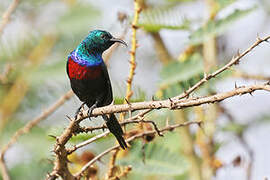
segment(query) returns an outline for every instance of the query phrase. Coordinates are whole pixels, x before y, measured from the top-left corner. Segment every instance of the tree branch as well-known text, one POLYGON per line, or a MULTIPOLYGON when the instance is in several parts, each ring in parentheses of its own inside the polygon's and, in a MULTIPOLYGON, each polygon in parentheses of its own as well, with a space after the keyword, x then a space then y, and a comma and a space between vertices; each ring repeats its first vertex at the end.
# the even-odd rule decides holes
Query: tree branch
POLYGON ((35 126, 41 121, 45 119, 54 112, 62 105, 73 96, 73 92, 71 90, 61 97, 50 107, 37 117, 34 119, 30 121, 24 126, 18 130, 16 132, 5 146, 1 149, 0 156, 0 165, 2 175, 4 180, 8 180, 9 179, 7 175, 7 168, 5 164, 4 156, 6 152, 13 144, 17 142, 18 138, 22 135, 27 133, 35 126))
MULTIPOLYGON (((220 93, 215 95, 203 97, 199 97, 184 99, 178 99, 177 96, 166 100, 154 101, 139 102, 127 104, 115 105, 111 105, 98 108, 95 108, 92 113, 92 116, 99 116, 97 115, 116 113, 131 111, 147 109, 159 109, 163 108, 174 109, 180 109, 193 106, 196 106, 207 103, 213 103, 221 101, 225 99, 236 95, 240 95, 248 93, 251 93, 257 90, 264 90, 268 91, 270 90, 269 83, 264 83, 266 84, 261 84, 248 86, 244 86, 238 87, 234 90, 223 93, 220 93)), ((88 118, 88 110, 84 110, 78 118, 77 121, 80 121, 86 118, 88 118)))
MULTIPOLYGON (((120 148, 119 144, 114 146, 106 150, 98 155, 86 164, 83 167, 80 172, 75 175, 75 176, 78 180, 82 175, 84 171, 88 169, 88 167, 89 167, 98 160, 102 157, 109 153, 110 152, 116 149, 120 148)), ((193 124, 199 124, 202 122, 194 121, 189 121, 191 122, 187 122, 179 124, 171 125, 167 126, 159 131, 163 132, 168 131, 172 131, 176 128, 186 126, 193 124)), ((133 136, 126 140, 126 142, 130 142, 136 139, 143 137, 147 135, 155 134, 157 132, 154 130, 152 131, 147 131, 133 136)))
POLYGON ((253 44, 247 49, 242 53, 241 54, 238 52, 237 56, 232 58, 226 65, 220 68, 214 72, 210 74, 209 75, 205 74, 205 77, 202 79, 200 81, 190 88, 185 92, 180 95, 174 98, 180 99, 186 97, 191 93, 197 89, 197 88, 201 86, 206 82, 211 79, 215 77, 219 74, 228 69, 234 65, 239 64, 241 58, 245 56, 245 55, 249 53, 256 47, 260 44, 264 42, 268 42, 270 38, 270 35, 266 37, 261 39, 262 38, 257 38, 256 42, 253 44))
POLYGON ((2 16, 2 20, 0 26, 0 35, 2 34, 4 29, 8 23, 10 19, 11 14, 14 12, 18 5, 20 1, 18 0, 13 0, 13 1, 8 8, 4 13, 2 16))

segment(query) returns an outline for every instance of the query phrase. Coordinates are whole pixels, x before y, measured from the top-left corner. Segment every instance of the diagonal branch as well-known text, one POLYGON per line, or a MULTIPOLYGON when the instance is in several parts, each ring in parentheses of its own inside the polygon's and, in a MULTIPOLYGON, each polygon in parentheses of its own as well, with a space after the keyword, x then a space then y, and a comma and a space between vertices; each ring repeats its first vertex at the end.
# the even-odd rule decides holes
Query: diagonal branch
MULTIPOLYGON (((80 178, 84 172, 86 170, 94 163, 101 158, 110 152, 116 149, 118 149, 121 147, 118 145, 116 145, 108 149, 101 153, 86 164, 83 167, 80 172, 75 175, 76 178, 79 179, 81 179, 80 178)), ((190 125, 193 124, 199 124, 202 122, 198 121, 189 121, 191 122, 187 122, 179 124, 171 125, 167 126, 164 128, 160 130, 160 132, 171 131, 177 128, 190 125)), ((147 135, 158 133, 154 130, 150 131, 147 131, 133 136, 126 140, 126 142, 130 142, 136 139, 143 137, 147 135)))
POLYGON ((268 42, 270 38, 270 35, 266 37, 261 39, 262 38, 257 38, 256 42, 253 44, 247 49, 242 53, 241 54, 238 52, 237 56, 232 58, 226 65, 220 68, 214 72, 210 74, 209 75, 205 74, 205 77, 202 79, 200 81, 190 88, 185 92, 180 95, 174 98, 182 99, 181 98, 187 97, 190 93, 194 92, 197 88, 201 86, 206 82, 211 79, 215 77, 219 74, 228 69, 234 65, 238 64, 240 61, 240 59, 249 53, 256 47, 260 44, 264 42, 268 42))
POLYGON ((73 92, 71 90, 61 97, 50 107, 36 118, 30 121, 24 126, 18 130, 16 132, 12 137, 8 143, 1 149, 0 156, 0 167, 4 180, 8 180, 7 168, 5 164, 4 156, 6 152, 13 144, 17 142, 18 138, 22 135, 27 133, 35 126, 41 121, 45 119, 54 112, 62 105, 73 96, 73 92))
POLYGON ((2 20, 0 26, 0 35, 2 34, 4 29, 8 23, 9 23, 11 14, 14 12, 18 5, 20 1, 18 0, 13 0, 13 1, 10 5, 6 11, 2 16, 2 20))

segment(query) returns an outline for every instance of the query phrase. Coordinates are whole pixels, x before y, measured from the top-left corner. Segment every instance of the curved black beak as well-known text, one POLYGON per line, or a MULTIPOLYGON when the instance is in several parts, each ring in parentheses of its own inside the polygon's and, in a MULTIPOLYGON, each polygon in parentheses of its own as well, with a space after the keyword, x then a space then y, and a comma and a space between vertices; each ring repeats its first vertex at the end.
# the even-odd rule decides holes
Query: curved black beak
POLYGON ((122 44, 126 46, 127 47, 128 46, 126 42, 121 39, 112 37, 110 40, 112 42, 117 42, 122 44))

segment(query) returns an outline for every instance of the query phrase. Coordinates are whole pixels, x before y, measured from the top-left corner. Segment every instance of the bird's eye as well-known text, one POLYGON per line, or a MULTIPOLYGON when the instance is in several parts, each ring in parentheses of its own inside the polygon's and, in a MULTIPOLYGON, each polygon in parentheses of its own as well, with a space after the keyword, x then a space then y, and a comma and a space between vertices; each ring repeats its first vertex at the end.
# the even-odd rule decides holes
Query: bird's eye
POLYGON ((104 39, 105 38, 105 34, 101 34, 101 38, 104 39))

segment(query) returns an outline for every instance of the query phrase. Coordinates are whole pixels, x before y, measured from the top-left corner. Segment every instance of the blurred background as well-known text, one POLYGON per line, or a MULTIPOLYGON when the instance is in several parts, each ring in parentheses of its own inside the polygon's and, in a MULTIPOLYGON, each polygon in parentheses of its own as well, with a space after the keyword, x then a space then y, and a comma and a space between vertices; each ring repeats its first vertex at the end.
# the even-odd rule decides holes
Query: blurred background
MULTIPOLYGON (((6 144, 14 133, 27 122, 38 116, 60 97, 71 89, 65 70, 67 56, 92 29, 107 30, 116 37, 122 37, 129 44, 128 48, 120 47, 104 55, 108 60, 108 66, 116 103, 122 103, 125 96, 126 82, 129 71, 131 24, 134 13, 133 0, 63 0, 59 1, 49 0, 20 1, 8 24, 0 35, 0 147, 6 144)), ((134 77, 132 102, 150 100, 153 96, 157 99, 165 99, 179 94, 200 80, 205 72, 209 73, 228 62, 232 56, 248 48, 256 39, 270 34, 270 0, 140 0, 141 11, 138 26, 137 36, 138 44, 136 60, 137 64, 134 77)), ((269 161, 270 143, 268 139, 270 130, 269 121, 270 96, 265 92, 255 92, 253 96, 247 95, 232 98, 218 104, 201 106, 177 111, 159 110, 153 112, 146 117, 155 121, 162 128, 168 118, 171 124, 194 120, 201 120, 205 122, 202 130, 193 126, 166 133, 164 138, 158 137, 133 142, 131 151, 119 153, 117 161, 119 168, 132 164, 132 171, 127 175, 126 179, 195 179, 263 179, 270 176, 269 161), (145 150, 145 163, 143 163, 142 146, 145 150)), ((72 98, 39 124, 29 133, 21 137, 16 144, 7 151, 5 158, 12 179, 43 179, 53 166, 53 147, 55 140, 47 135, 59 135, 68 124, 67 115, 73 116, 80 103, 76 96, 72 98)), ((238 86, 264 82, 270 77, 270 46, 266 42, 242 59, 240 64, 225 72, 196 91, 193 95, 206 95, 233 90, 236 82, 238 86)), ((70 168, 72 172, 78 171, 84 162, 113 145, 114 139, 110 136, 87 146, 70 156, 70 168)), ((92 179, 102 179, 108 168, 109 155, 97 162, 92 173, 92 179)), ((98 131, 91 134, 82 134, 72 138, 69 144, 75 144, 94 136, 98 131)), ((0 0, 0 15, 4 13, 12 1, 8 0, 0 0)), ((84 121, 86 125, 99 125, 104 122, 99 118, 93 118, 92 122, 84 121)), ((131 131, 139 127, 129 126, 126 130, 131 131)))

